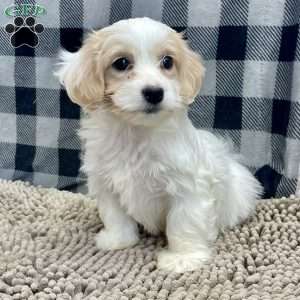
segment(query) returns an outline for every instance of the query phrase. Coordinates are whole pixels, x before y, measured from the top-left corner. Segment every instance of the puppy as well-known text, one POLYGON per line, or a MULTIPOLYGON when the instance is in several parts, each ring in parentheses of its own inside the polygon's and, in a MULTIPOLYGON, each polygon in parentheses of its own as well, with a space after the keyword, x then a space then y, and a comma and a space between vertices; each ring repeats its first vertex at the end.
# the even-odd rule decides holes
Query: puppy
POLYGON ((83 169, 88 176, 89 193, 97 199, 100 216, 105 227, 95 236, 98 249, 110 250, 121 249, 135 245, 139 240, 137 223, 141 223, 148 232, 155 234, 165 232, 168 242, 168 248, 158 253, 158 267, 169 271, 182 272, 197 269, 210 257, 219 229, 237 224, 252 213, 261 191, 260 185, 247 169, 236 161, 225 143, 210 133, 193 127, 187 115, 188 105, 192 103, 201 86, 204 72, 204 68, 198 55, 190 49, 180 34, 163 24, 148 18, 123 20, 101 30, 91 33, 77 53, 63 53, 60 67, 57 74, 72 101, 82 106, 87 115, 82 122, 80 135, 84 143, 83 169))

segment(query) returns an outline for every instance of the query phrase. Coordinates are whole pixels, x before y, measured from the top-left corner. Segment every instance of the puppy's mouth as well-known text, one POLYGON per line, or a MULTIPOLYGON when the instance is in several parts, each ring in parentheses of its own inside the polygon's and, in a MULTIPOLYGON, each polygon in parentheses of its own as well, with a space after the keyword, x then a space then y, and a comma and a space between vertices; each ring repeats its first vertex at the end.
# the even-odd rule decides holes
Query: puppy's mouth
POLYGON ((145 108, 144 112, 147 114, 154 114, 158 113, 161 109, 162 108, 158 105, 149 105, 145 108))

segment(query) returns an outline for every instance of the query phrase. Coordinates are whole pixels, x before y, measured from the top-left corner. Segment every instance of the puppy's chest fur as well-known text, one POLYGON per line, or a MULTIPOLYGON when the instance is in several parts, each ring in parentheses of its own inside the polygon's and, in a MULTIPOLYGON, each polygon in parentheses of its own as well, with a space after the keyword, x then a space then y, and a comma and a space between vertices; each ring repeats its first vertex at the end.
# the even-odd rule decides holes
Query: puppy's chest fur
POLYGON ((166 187, 166 169, 158 158, 161 154, 157 153, 151 146, 151 142, 144 141, 139 143, 128 141, 126 145, 122 144, 120 152, 116 151, 112 161, 101 165, 104 173, 103 175, 106 179, 106 182, 114 192, 117 192, 120 196, 121 201, 125 205, 126 199, 131 199, 136 202, 136 198, 142 195, 149 200, 161 197, 166 187))
POLYGON ((126 209, 127 213, 133 217, 139 222, 143 224, 149 231, 156 233, 163 229, 165 212, 167 207, 167 198, 166 194, 167 178, 166 170, 158 161, 153 149, 136 150, 128 149, 127 155, 119 155, 119 158, 115 160, 113 169, 109 168, 112 166, 104 166, 105 172, 107 171, 106 181, 113 191, 119 195, 121 205, 126 209))
POLYGON ((85 136, 89 135, 86 141, 86 151, 84 159, 84 170, 91 176, 96 176, 99 180, 99 186, 103 185, 103 188, 107 189, 114 194, 118 195, 121 206, 137 221, 144 225, 148 231, 155 233, 159 231, 163 230, 166 211, 168 204, 168 199, 166 191, 168 183, 168 178, 170 171, 166 160, 163 159, 163 151, 160 147, 160 141, 155 140, 141 132, 133 132, 125 128, 118 131, 112 131, 100 130, 96 133, 91 131, 86 131, 85 136), (97 134, 97 138, 90 138, 92 134, 97 134))

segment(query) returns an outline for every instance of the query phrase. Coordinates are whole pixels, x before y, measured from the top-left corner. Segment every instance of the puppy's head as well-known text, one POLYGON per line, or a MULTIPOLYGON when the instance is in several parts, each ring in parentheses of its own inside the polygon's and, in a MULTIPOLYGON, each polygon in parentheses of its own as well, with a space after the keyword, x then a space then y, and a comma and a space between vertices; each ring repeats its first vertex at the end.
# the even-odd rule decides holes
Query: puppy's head
POLYGON ((63 53, 61 66, 57 73, 68 94, 72 100, 87 110, 92 111, 100 107, 105 109, 133 123, 143 125, 154 125, 162 118, 169 116, 185 107, 193 101, 200 88, 204 69, 201 63, 199 56, 190 49, 180 34, 163 24, 147 18, 139 18, 120 21, 101 30, 91 33, 77 53, 63 53))

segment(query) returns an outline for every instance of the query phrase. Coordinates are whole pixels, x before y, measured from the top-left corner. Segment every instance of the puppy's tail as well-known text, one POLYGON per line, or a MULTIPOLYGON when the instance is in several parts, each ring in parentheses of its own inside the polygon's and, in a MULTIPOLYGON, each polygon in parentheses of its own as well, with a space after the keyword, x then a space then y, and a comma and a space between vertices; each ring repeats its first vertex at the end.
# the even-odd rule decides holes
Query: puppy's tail
POLYGON ((219 215, 220 217, 220 226, 222 227, 227 226, 231 227, 235 225, 244 220, 252 214, 254 213, 257 201, 262 195, 263 191, 262 187, 255 177, 253 176, 247 168, 236 162, 230 163, 230 171, 228 183, 228 191, 227 195, 221 203, 219 215))

